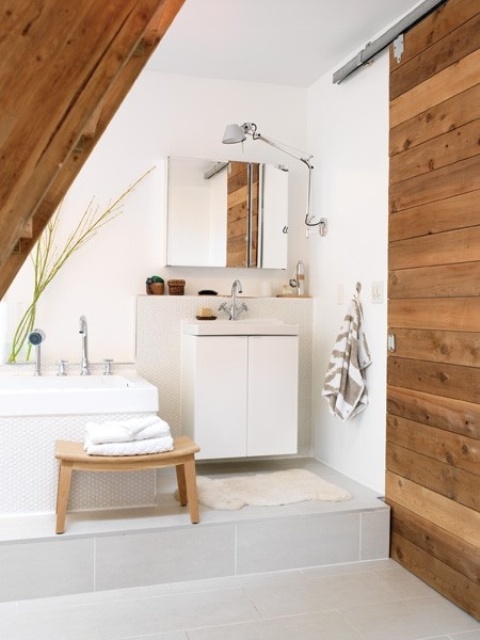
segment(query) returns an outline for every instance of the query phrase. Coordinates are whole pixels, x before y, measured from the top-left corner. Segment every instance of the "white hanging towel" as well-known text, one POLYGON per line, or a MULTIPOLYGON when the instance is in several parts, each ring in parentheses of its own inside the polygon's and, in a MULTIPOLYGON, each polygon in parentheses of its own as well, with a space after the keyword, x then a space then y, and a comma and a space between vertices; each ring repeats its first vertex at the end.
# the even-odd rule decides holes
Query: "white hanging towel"
POLYGON ((322 391, 322 396, 329 405, 331 413, 345 421, 357 415, 365 409, 368 404, 368 396, 366 382, 365 370, 372 362, 367 342, 362 327, 363 314, 361 304, 357 296, 355 296, 342 323, 328 366, 322 391))

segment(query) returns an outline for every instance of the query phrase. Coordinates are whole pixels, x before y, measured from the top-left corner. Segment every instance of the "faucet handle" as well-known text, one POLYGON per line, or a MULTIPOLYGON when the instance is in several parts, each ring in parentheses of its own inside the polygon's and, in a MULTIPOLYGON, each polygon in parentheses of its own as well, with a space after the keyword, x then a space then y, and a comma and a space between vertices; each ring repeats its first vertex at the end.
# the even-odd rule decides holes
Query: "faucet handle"
POLYGON ((103 374, 106 375, 112 375, 112 371, 111 366, 114 361, 113 359, 104 359, 104 370, 103 374))
POLYGON ((60 359, 58 362, 58 369, 57 376, 65 376, 67 375, 66 366, 68 362, 67 360, 60 359))

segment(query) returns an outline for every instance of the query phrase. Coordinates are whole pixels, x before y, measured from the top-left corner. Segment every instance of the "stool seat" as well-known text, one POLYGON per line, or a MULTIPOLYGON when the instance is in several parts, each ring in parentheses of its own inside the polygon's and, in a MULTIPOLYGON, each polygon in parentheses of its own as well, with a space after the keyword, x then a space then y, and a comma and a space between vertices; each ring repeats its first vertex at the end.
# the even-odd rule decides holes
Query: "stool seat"
POLYGON ((177 479, 179 499, 182 506, 188 505, 192 524, 199 523, 195 462, 195 455, 200 449, 188 436, 181 436, 174 439, 174 449, 168 452, 127 456, 102 456, 87 454, 83 447, 83 443, 60 440, 56 441, 55 457, 60 460, 56 509, 56 534, 64 533, 67 508, 73 471, 117 472, 122 471, 130 471, 175 466, 177 479))

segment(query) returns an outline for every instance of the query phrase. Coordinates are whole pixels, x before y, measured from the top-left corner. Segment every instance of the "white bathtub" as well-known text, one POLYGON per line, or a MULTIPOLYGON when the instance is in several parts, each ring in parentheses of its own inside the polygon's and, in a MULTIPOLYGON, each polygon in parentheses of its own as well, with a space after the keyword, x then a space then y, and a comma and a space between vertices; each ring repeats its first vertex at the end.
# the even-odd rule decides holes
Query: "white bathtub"
POLYGON ((126 374, 124 375, 100 375, 82 376, 78 375, 56 376, 0 376, 0 417, 15 416, 35 416, 56 415, 153 412, 158 412, 158 392, 157 388, 136 374, 126 374))

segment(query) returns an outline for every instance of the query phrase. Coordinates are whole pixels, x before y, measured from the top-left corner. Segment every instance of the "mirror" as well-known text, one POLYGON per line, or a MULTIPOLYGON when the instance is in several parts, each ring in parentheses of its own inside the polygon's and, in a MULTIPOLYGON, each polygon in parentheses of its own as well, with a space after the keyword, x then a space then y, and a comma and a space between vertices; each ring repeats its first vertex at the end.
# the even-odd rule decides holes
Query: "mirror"
POLYGON ((288 170, 286 166, 232 161, 218 162, 210 160, 181 157, 169 157, 167 165, 167 266, 272 268, 287 269, 288 221, 288 170))

